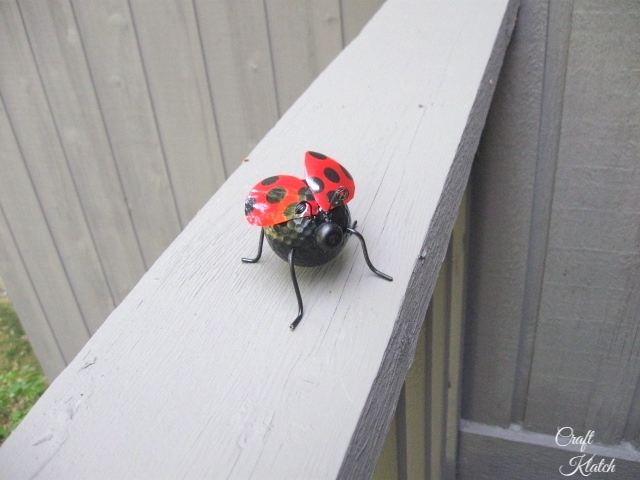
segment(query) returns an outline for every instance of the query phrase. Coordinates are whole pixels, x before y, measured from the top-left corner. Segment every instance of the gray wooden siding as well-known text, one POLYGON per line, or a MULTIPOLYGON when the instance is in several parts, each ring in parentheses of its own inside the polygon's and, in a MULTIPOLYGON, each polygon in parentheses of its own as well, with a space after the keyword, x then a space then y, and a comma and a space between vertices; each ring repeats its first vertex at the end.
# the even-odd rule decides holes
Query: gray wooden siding
POLYGON ((0 0, 0 138, 3 150, 0 159, 0 273, 47 376, 55 378, 187 223, 300 94, 359 31, 383 1, 206 1, 107 0, 96 2, 53 0, 44 2, 0 0))
MULTIPOLYGON (((532 431, 554 436, 558 426, 571 426, 583 434, 594 429, 596 441, 612 445, 640 441, 640 342, 640 244, 638 238, 640 219, 640 109, 638 60, 640 56, 640 4, 636 1, 523 1, 472 174, 470 204, 469 296, 466 329, 462 417, 470 421, 507 428, 517 423, 532 431)), ((495 478, 488 475, 478 477, 477 461, 504 458, 506 445, 512 442, 513 451, 505 453, 520 465, 536 465, 533 456, 521 455, 515 436, 508 434, 499 442, 477 440, 484 430, 478 429, 461 443, 463 478, 495 478), (473 452, 473 445, 484 445, 489 450, 473 452)), ((511 470, 521 479, 557 474, 558 464, 551 462, 546 470, 530 469, 529 476, 516 474, 524 469, 511 470)))

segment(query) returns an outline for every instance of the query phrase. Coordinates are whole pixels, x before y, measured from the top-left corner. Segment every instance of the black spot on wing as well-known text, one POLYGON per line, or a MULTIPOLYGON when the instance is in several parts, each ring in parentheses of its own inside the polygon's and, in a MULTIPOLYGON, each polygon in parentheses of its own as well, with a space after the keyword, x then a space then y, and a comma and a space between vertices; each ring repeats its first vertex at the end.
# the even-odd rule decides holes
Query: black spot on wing
POLYGON ((247 216, 251 214, 255 207, 256 199, 253 197, 248 197, 245 202, 245 216, 247 216))
POLYGON ((323 154, 316 152, 310 151, 307 153, 313 157, 320 160, 323 160, 328 159, 326 158, 328 157, 323 154))
POLYGON ((314 197, 310 187, 309 186, 305 186, 305 187, 300 188, 298 192, 298 195, 301 201, 310 201, 314 199, 314 197))
POLYGON ((323 172, 326 178, 335 183, 337 183, 341 180, 339 174, 332 168, 328 167, 326 168, 325 168, 323 172))
POLYGON ((286 189, 283 187, 276 187, 268 191, 266 198, 267 202, 274 204, 278 203, 283 200, 287 193, 286 189))
POLYGON ((286 207, 284 211, 284 215, 286 219, 291 219, 295 217, 296 215, 297 205, 298 207, 299 203, 291 203, 286 207))
POLYGON ((261 183, 263 186, 267 186, 272 184, 276 182, 279 178, 279 176, 272 176, 263 180, 261 183))

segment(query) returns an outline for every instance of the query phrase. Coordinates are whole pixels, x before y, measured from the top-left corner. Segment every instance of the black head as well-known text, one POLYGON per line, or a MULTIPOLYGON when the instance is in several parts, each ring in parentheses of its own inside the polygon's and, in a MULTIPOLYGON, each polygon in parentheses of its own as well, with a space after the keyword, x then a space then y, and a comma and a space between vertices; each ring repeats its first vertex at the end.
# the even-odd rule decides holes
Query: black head
POLYGON ((342 246, 344 234, 341 226, 329 220, 327 220, 319 225, 315 230, 314 236, 318 246, 325 251, 330 251, 342 246))

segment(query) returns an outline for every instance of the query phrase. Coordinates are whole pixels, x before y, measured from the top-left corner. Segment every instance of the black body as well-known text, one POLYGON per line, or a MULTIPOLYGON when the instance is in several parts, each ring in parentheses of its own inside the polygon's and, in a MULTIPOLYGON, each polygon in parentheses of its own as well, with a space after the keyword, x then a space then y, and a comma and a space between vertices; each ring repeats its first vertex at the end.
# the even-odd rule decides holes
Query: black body
POLYGON ((348 207, 343 204, 332 209, 328 212, 321 211, 316 215, 305 217, 296 217, 291 220, 262 228, 259 243, 258 255, 253 258, 241 258, 244 263, 256 263, 261 257, 265 235, 271 247, 278 256, 289 263, 290 273, 298 304, 298 315, 290 326, 291 331, 295 329, 303 315, 303 304, 295 272, 295 265, 307 267, 322 265, 333 259, 341 252, 350 236, 354 235, 361 243, 366 264, 372 272, 388 281, 393 281, 391 277, 374 268, 369 258, 364 239, 360 233, 355 230, 356 222, 350 226, 351 217, 348 207))
POLYGON ((291 220, 264 228, 265 233, 268 243, 277 255, 284 260, 288 262, 290 249, 296 249, 294 262, 295 266, 308 267, 318 266, 328 262, 337 256, 343 249, 348 238, 346 229, 350 226, 351 218, 349 210, 345 204, 326 212, 322 212, 313 216, 295 218, 291 220), (341 232, 337 234, 337 229, 331 230, 328 222, 339 228, 341 232), (328 236, 319 235, 327 226, 328 236))

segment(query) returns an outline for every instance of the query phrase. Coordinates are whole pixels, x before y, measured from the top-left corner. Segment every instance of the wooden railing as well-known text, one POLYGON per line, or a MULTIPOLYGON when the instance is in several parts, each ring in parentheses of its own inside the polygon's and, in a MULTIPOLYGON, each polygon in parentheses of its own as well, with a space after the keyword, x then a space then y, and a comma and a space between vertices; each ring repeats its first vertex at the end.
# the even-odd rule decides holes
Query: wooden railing
POLYGON ((444 261, 441 267, 428 311, 419 334, 412 365, 407 374, 386 439, 373 476, 374 480, 415 479, 455 479, 456 474, 460 394, 461 386, 463 325, 464 321, 467 227, 467 195, 465 192, 444 261))
MULTIPOLYGON (((54 383, 0 450, 1 474, 7 478, 364 478, 371 477, 400 397, 394 432, 399 433, 395 467, 399 479, 427 464, 426 474, 443 475, 454 467, 457 424, 457 379, 447 363, 460 355, 461 315, 448 296, 462 294, 459 279, 443 290, 427 314, 504 54, 515 20, 517 2, 508 0, 448 2, 389 0, 354 42, 323 72, 158 260, 54 383), (325 152, 347 166, 357 182, 357 194, 350 206, 377 268, 395 277, 391 284, 369 272, 358 244, 353 239, 337 259, 322 267, 299 270, 298 280, 306 306, 303 321, 293 333, 288 327, 297 309, 287 265, 268 251, 256 265, 241 264, 240 258, 255 253, 259 231, 245 222, 241 210, 246 193, 258 180, 276 174, 300 175, 305 150, 325 152), (401 389, 417 347, 430 369, 417 390, 401 389), (423 339, 419 335, 425 316, 429 319, 423 339), (428 397, 427 410, 413 409, 428 397), (418 427, 420 416, 428 428, 418 427)), ((453 257, 461 255, 461 243, 454 239, 453 257)))

